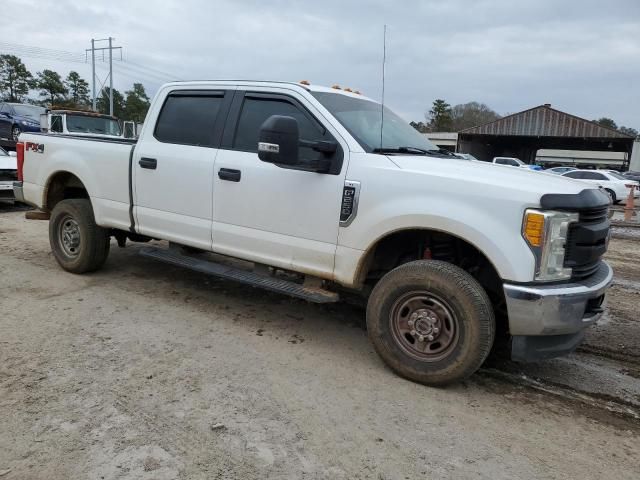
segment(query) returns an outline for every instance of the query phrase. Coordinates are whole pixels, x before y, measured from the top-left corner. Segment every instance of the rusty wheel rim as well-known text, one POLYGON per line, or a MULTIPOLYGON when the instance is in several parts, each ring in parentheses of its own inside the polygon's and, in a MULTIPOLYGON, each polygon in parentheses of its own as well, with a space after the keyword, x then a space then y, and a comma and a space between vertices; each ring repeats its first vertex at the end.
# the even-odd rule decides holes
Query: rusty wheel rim
POLYGON ((404 352, 418 360, 426 362, 435 362, 447 356, 457 343, 459 333, 458 322, 456 317, 448 303, 442 299, 428 292, 412 292, 402 296, 392 305, 390 320, 392 333, 395 341, 404 352))
POLYGON ((67 215, 60 221, 58 231, 60 244, 65 255, 70 258, 74 258, 78 256, 80 248, 81 240, 80 228, 79 225, 75 219, 69 215, 67 215))

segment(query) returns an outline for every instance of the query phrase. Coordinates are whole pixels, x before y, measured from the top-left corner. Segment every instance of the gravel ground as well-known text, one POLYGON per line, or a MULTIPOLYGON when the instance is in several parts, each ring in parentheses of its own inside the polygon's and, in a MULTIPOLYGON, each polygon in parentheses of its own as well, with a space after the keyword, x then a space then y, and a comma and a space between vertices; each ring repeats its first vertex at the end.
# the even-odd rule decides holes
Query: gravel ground
MULTIPOLYGON (((377 479, 449 478, 499 479, 638 478, 640 425, 633 417, 616 414, 499 378, 486 369, 462 384, 445 389, 428 388, 398 378, 377 358, 362 329, 363 311, 347 305, 315 305, 174 268, 137 256, 137 245, 114 249, 103 271, 81 277, 61 271, 49 251, 46 222, 24 221, 24 213, 0 209, 0 479, 223 479, 284 478, 377 479)), ((585 353, 531 367, 514 375, 545 378, 556 384, 568 376, 578 387, 615 377, 615 386, 597 387, 631 404, 638 401, 638 329, 637 318, 640 242, 613 239, 609 256, 617 271, 605 323, 590 333, 586 347, 607 358, 585 353)))

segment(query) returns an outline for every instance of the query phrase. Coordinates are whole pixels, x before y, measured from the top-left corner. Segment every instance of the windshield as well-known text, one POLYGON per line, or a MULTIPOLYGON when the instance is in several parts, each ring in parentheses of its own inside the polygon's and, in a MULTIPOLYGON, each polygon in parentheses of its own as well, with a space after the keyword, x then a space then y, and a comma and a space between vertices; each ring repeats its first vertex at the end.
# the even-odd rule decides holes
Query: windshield
POLYGON ((8 154, 1 146, 0 149, 0 156, 8 156, 8 154))
POLYGON ((627 178, 620 174, 616 172, 612 171, 608 171, 609 175, 619 180, 627 180, 627 178))
POLYGON ((16 115, 29 117, 34 120, 39 121, 40 115, 46 112, 46 109, 42 107, 30 105, 26 105, 14 104, 13 107, 16 115))
POLYGON ((68 133, 81 133, 102 134, 116 136, 120 136, 120 126, 118 121, 114 119, 103 117, 99 117, 83 115, 67 115, 66 121, 68 133))
POLYGON ((372 152, 376 149, 395 150, 402 148, 416 149, 426 151, 439 151, 438 147, 412 127, 408 123, 386 107, 384 109, 384 125, 381 143, 381 104, 372 101, 350 97, 339 93, 323 92, 311 92, 313 96, 321 102, 323 106, 329 110, 367 152, 372 152))

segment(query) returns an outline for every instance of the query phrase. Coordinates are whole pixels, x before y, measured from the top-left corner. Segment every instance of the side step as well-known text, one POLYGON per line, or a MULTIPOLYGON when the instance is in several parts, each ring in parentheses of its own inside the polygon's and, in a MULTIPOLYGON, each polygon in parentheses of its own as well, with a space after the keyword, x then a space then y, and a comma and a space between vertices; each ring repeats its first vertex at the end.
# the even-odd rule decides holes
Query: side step
POLYGON ((161 261, 169 264, 186 268, 210 275, 243 283, 256 287, 303 299, 316 303, 333 303, 339 300, 338 294, 321 288, 309 287, 289 281, 259 274, 219 263, 201 259, 178 253, 174 250, 151 247, 140 248, 140 255, 161 261))

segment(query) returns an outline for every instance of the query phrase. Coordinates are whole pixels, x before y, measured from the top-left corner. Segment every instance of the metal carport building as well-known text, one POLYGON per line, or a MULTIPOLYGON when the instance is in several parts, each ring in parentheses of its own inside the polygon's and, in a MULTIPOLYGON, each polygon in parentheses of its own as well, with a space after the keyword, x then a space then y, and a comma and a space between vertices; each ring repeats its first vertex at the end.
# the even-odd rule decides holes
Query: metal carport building
POLYGON ((618 131, 603 127, 594 122, 551 108, 551 104, 546 104, 504 117, 496 121, 459 131, 457 152, 469 153, 482 160, 490 161, 497 156, 507 156, 516 157, 528 163, 534 163, 538 149, 584 150, 599 151, 614 151, 626 153, 624 167, 627 169, 635 138, 618 131))

